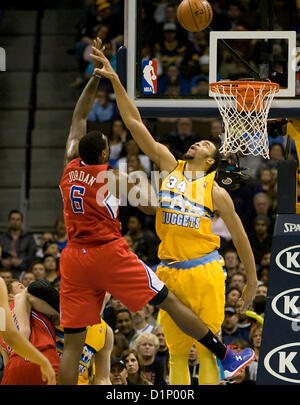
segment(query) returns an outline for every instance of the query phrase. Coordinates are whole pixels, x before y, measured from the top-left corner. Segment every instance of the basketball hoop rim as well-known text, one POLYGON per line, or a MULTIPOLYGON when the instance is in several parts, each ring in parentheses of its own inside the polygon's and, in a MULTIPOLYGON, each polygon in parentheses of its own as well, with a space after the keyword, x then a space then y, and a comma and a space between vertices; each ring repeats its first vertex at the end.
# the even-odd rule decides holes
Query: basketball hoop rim
POLYGON ((241 93, 250 87, 257 91, 263 88, 263 92, 271 92, 277 93, 279 90, 279 84, 274 82, 269 81, 261 81, 239 80, 236 81, 230 80, 226 81, 221 81, 209 83, 209 87, 211 92, 217 95, 217 94, 224 95, 224 94, 229 95, 237 95, 241 93))

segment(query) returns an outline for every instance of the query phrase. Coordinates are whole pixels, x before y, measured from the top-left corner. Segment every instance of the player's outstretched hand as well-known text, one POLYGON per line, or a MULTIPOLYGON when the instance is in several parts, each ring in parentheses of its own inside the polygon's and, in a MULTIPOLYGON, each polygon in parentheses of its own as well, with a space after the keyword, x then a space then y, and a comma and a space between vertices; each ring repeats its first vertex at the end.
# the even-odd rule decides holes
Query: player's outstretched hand
MULTIPOLYGON (((105 46, 104 46, 101 38, 97 37, 97 38, 93 40, 93 55, 96 55, 94 49, 102 51, 102 53, 104 52, 105 48, 105 46)), ((99 60, 94 60, 94 68, 102 68, 103 66, 102 62, 98 61, 99 60)))
POLYGON ((94 72, 96 75, 100 75, 109 79, 110 80, 117 76, 111 65, 109 61, 106 57, 103 52, 103 48, 101 49, 96 48, 98 47, 92 46, 93 52, 94 53, 90 54, 90 55, 94 62, 95 67, 94 72))
POLYGON ((241 307, 239 312, 242 313, 243 313, 250 308, 252 304, 256 294, 257 287, 257 283, 255 284, 249 284, 247 283, 243 290, 241 298, 238 300, 242 303, 242 307, 241 307))
POLYGON ((42 376, 42 380, 45 382, 47 382, 47 385, 56 385, 56 375, 54 370, 51 364, 47 358, 46 357, 40 365, 40 368, 42 376))

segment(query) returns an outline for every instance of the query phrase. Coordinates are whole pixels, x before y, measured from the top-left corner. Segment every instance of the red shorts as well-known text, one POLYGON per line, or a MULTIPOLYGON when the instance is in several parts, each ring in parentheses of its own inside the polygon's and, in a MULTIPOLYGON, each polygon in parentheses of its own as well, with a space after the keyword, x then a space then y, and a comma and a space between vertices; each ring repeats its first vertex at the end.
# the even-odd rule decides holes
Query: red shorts
MULTIPOLYGON (((38 365, 28 361, 18 355, 14 355, 14 356, 10 358, 7 364, 4 369, 3 379, 2 377, 1 385, 45 385, 48 383, 44 381, 43 382, 40 368, 38 365)), ((58 371, 60 359, 57 353, 56 348, 47 349, 41 352, 46 356, 50 362, 56 374, 56 384, 58 380, 58 371)))
POLYGON ((75 247, 68 244, 61 254, 60 261, 61 283, 60 300, 61 326, 68 328, 79 328, 99 323, 101 309, 105 293, 108 292, 120 301, 128 308, 134 312, 140 309, 153 298, 165 285, 148 266, 140 260, 129 249, 126 240, 122 238, 104 245, 92 247, 75 247))

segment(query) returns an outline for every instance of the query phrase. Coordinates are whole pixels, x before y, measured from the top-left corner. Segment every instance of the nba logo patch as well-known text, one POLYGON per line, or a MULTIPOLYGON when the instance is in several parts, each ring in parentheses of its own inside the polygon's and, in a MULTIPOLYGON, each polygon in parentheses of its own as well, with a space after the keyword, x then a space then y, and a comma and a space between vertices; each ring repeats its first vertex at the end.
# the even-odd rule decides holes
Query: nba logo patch
POLYGON ((142 67, 143 69, 142 90, 143 94, 156 94, 157 92, 157 61, 151 60, 150 60, 143 61, 142 67))

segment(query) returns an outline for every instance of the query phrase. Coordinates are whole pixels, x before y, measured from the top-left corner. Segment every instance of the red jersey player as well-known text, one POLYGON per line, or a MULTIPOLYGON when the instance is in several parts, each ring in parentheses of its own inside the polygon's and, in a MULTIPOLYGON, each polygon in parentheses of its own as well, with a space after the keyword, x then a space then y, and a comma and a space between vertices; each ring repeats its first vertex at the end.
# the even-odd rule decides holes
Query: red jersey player
MULTIPOLYGON (((140 260, 130 250, 120 231, 120 224, 117 218, 118 212, 118 200, 121 196, 118 190, 123 187, 129 192, 134 185, 128 181, 127 174, 111 170, 108 165, 109 155, 109 148, 107 137, 99 131, 86 132, 87 117, 94 101, 100 77, 93 75, 83 91, 76 105, 66 146, 65 167, 60 184, 64 207, 64 216, 68 237, 68 242, 60 257, 61 288, 60 292, 61 324, 64 328, 65 336, 64 350, 59 369, 59 384, 76 385, 78 376, 78 365, 85 339, 86 326, 98 323, 103 299, 106 291, 119 300, 132 311, 136 311, 149 302, 165 310, 185 333, 193 337, 209 349, 221 359, 227 359, 226 367, 234 370, 242 367, 246 360, 242 359, 239 364, 235 356, 207 327, 202 321, 171 292, 149 267, 140 260), (115 177, 115 184, 107 181, 107 177, 115 177)), ((102 43, 98 37, 94 42, 95 49, 101 49, 102 43)), ((102 63, 95 60, 94 64, 95 68, 102 68, 102 63)), ((141 195, 143 193, 143 185, 139 183, 141 195)))
MULTIPOLYGON (((0 344, 7 355, 6 357, 4 372, 1 385, 44 385, 47 383, 43 379, 39 366, 22 357, 15 352, 11 348, 0 335, 0 344)), ((56 378, 57 380, 58 369, 60 360, 56 350, 56 339, 53 327, 48 317, 36 311, 32 311, 30 318, 30 326, 31 330, 30 339, 30 343, 44 355, 50 362, 56 374, 56 378)), ((14 288, 10 293, 14 296, 26 288, 16 280, 14 288)), ((14 320, 18 328, 18 323, 14 311, 15 302, 13 300, 10 305, 10 306, 14 320)))

